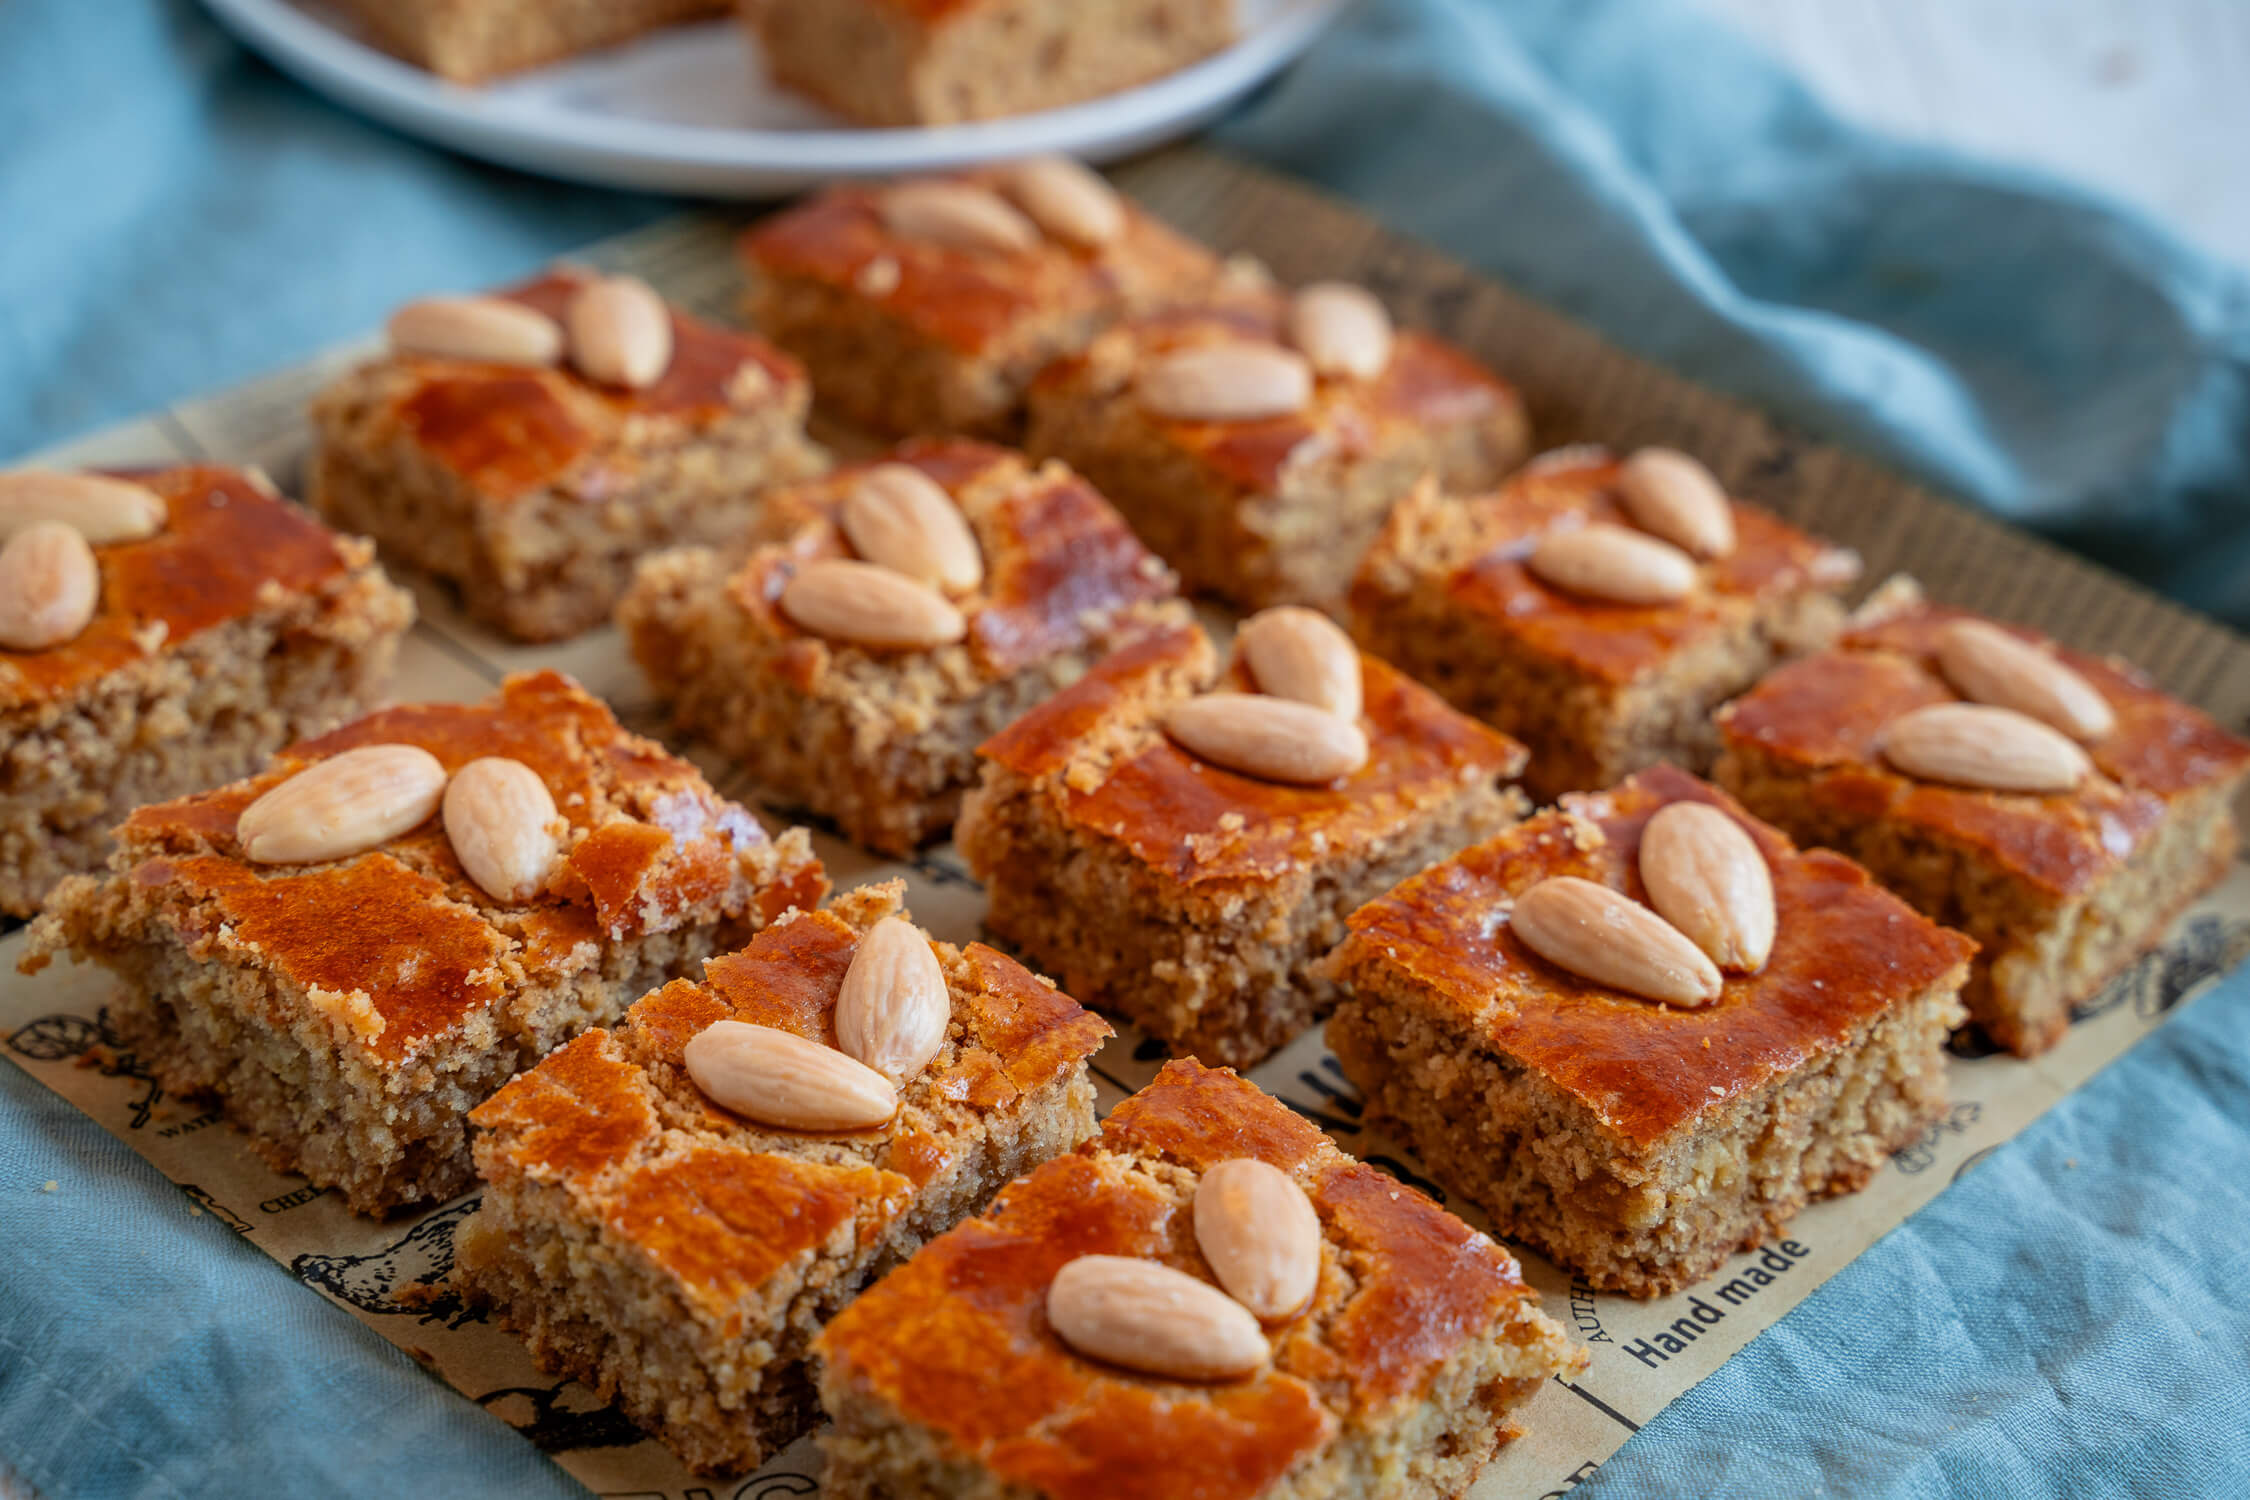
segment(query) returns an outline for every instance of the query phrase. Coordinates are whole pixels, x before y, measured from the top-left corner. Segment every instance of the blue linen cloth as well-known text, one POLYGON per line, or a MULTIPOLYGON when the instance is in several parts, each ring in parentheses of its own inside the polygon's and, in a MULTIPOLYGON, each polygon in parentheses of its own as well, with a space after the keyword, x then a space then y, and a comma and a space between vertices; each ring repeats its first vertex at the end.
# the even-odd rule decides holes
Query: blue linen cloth
MULTIPOLYGON (((1373 0, 1220 134, 1229 145, 1352 194, 1385 219, 1595 323, 1619 341, 1908 467, 2239 621, 2250 617, 2250 302, 2240 273, 2189 253, 2137 219, 2063 185, 1876 138, 1838 123, 1739 39, 1671 0, 1373 0)), ((2250 1080, 2250 978, 2237 976, 1890 1236, 1628 1444, 1578 1495, 2250 1493, 2244 1234, 2250 1080)), ((14 0, 0 19, 0 458, 250 375, 372 325, 406 295, 497 280, 671 205, 538 181, 433 152, 336 111, 250 60, 187 0, 14 0)), ((580 1493, 528 1446, 213 1222, 187 1217, 175 1187, 16 1069, 0 1068, 0 1459, 52 1500, 84 1495, 580 1493)))

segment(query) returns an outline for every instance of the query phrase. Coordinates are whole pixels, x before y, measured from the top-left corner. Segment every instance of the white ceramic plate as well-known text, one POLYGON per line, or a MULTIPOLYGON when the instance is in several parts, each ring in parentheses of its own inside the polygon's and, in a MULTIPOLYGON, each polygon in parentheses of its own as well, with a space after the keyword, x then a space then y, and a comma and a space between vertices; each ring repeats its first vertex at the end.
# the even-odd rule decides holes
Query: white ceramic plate
POLYGON ((1069 108, 982 124, 920 129, 858 128, 770 84, 743 28, 724 21, 673 28, 628 45, 475 89, 451 84, 361 42, 351 24, 318 0, 204 0, 221 20, 273 63, 324 94, 402 130, 481 158, 543 174, 604 185, 724 197, 767 196, 833 177, 939 168, 1041 152, 1061 152, 1099 161, 1126 155, 1205 124, 1300 53, 1345 0, 1240 0, 1244 39, 1221 54, 1147 86, 1069 108))

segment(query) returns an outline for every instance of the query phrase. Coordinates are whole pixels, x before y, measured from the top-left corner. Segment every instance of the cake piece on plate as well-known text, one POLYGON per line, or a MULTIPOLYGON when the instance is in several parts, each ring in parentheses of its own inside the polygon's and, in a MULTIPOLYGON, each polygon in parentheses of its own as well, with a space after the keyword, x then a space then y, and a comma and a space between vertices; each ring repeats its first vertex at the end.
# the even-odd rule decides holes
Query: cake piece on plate
POLYGON ((343 0, 344 9, 359 20, 383 47, 453 82, 474 83, 559 61, 582 52, 618 45, 653 29, 727 13, 731 0, 605 0, 597 5, 578 0, 343 0))
POLYGON ((1447 493, 1496 485, 1527 453, 1529 424, 1514 388, 1453 347, 1423 332, 1393 329, 1383 305, 1362 289, 1331 282, 1289 296, 1251 283, 1205 305, 1168 309, 1122 324, 1041 375, 1030 393, 1029 449, 1068 460, 1107 494, 1147 543, 1179 571, 1187 587, 1250 610, 1292 602, 1338 611, 1354 566, 1395 504, 1426 476, 1447 493))
POLYGON ((1828 851, 1802 852, 1711 787, 1673 766, 1655 766, 1607 792, 1582 794, 1410 880, 1357 912, 1328 969, 1347 993, 1328 1026, 1328 1042, 1376 1121, 1413 1149, 1437 1182, 1486 1210, 1499 1233, 1537 1247, 1599 1289, 1648 1298, 1676 1291, 1779 1232, 1808 1201, 1858 1189, 1945 1107, 1944 1040, 1958 1019, 1973 943, 1919 916, 1852 863, 1828 851))
POLYGON ((373 707, 386 693, 398 642, 413 620, 412 598, 386 580, 365 541, 337 536, 280 496, 261 474, 207 465, 112 473, 0 472, 0 797, 0 913, 27 917, 64 875, 99 869, 111 849, 110 829, 134 808, 247 775, 278 748, 373 707))
POLYGON ((740 245, 751 288, 747 308, 752 324, 805 362, 825 412, 888 434, 968 433, 1013 439, 1025 386, 1048 361, 1079 348, 1125 313, 1200 294, 1222 273, 1217 259, 1133 206, 1096 174, 1066 159, 1044 158, 950 177, 833 186, 752 226, 740 245))
POLYGON ((934 0, 742 0, 744 18, 759 42, 773 80, 865 125, 904 127, 954 124, 1059 108, 1161 78, 1232 45, 1238 33, 1234 0, 934 0))
POLYGON ((834 820, 850 839, 897 856, 947 834, 977 773, 976 746, 1078 676, 1113 644, 1152 627, 1185 621, 1170 573, 1143 548, 1097 492, 1058 463, 1033 467, 1012 451, 953 438, 910 442, 887 457, 769 496, 758 530, 769 539, 743 555, 689 548, 645 559, 618 613, 635 655, 680 724, 740 760, 774 797, 834 820))
POLYGON ((817 905, 827 885, 802 829, 770 840, 745 810, 716 796, 693 767, 621 728, 603 705, 557 673, 514 676, 484 703, 393 707, 286 749, 255 778, 138 811, 120 827, 110 874, 67 879, 31 930, 27 970, 64 951, 106 964, 124 983, 112 1020, 167 1092, 214 1094, 266 1161, 338 1191, 362 1214, 453 1196, 473 1180, 465 1117, 501 1083, 585 1027, 611 1020, 644 991, 743 941, 785 909, 817 905))
POLYGON ((371 534, 386 553, 455 584, 465 613, 509 636, 527 642, 566 639, 606 620, 639 555, 657 547, 733 538, 751 524, 762 488, 819 474, 827 458, 802 432, 811 392, 799 365, 763 341, 673 311, 639 281, 560 268, 496 296, 431 299, 405 307, 390 321, 390 351, 345 376, 314 400, 309 499, 329 520, 371 534))
POLYGON ((1594 447, 1545 454, 1493 493, 1461 500, 1420 491, 1399 507, 1362 562, 1349 594, 1353 632, 1363 645, 1440 691, 1450 702, 1525 741, 1533 755, 1526 788, 1543 801, 1567 791, 1602 788, 1660 759, 1707 771, 1717 747, 1710 713, 1785 657, 1826 646, 1845 616, 1839 594, 1859 576, 1858 558, 1725 494, 1701 464, 1670 449, 1644 449, 1623 460, 1594 447))
POLYGON ((543 1369, 582 1380, 704 1473, 748 1470, 807 1430, 817 1416, 806 1351, 822 1323, 928 1239, 979 1209, 1006 1180, 1078 1145, 1096 1128, 1086 1061, 1110 1029, 1051 985, 990 948, 937 943, 911 924, 896 881, 847 893, 826 910, 789 915, 734 952, 640 1000, 616 1030, 591 1030, 503 1089, 474 1114, 483 1203, 458 1236, 457 1278, 470 1297, 526 1337, 543 1369))
POLYGON ((1982 946, 1966 994, 1970 1014, 1997 1044, 2027 1058, 2059 1042, 2075 1008, 2094 997, 2123 966, 2156 944, 2183 907, 2224 875, 2239 841, 2230 805, 2250 775, 2250 746, 2123 663, 2067 650, 2031 631, 1926 602, 1912 583, 1894 579, 1866 604, 1834 651, 1786 666, 1720 713, 1724 747, 1716 777, 1747 806, 1803 842, 1842 849, 1921 911, 1965 932, 1982 946))
POLYGON ((1234 1074, 1180 1061, 1111 1113, 1097 1139, 1008 1187, 989 1211, 938 1238, 829 1324, 818 1341, 827 1492, 840 1500, 1190 1495, 1215 1500, 1457 1497, 1515 1431, 1509 1417, 1551 1378, 1583 1370, 1587 1358, 1543 1312, 1507 1251, 1377 1168, 1348 1159, 1318 1129, 1234 1074))
POLYGON ((1359 655, 1335 626, 1310 610, 1284 608, 1248 621, 1224 670, 1200 629, 1168 628, 1126 646, 981 748, 985 778, 965 804, 956 842, 987 890, 989 926, 1089 1002, 1118 1009, 1179 1051, 1241 1067, 1260 1060, 1327 1011, 1334 993, 1312 968, 1344 934, 1345 916, 1404 877, 1516 821, 1527 805, 1511 783, 1525 762, 1519 744, 1463 716, 1383 662, 1359 655))

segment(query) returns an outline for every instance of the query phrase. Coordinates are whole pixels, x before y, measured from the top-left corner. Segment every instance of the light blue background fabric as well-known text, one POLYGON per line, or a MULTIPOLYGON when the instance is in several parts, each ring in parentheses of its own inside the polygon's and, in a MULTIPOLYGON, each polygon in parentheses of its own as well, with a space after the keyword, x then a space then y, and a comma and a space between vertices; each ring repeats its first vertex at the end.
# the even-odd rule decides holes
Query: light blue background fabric
MULTIPOLYGON (((1385 219, 1595 323, 1620 341, 1901 464, 2239 619, 2250 618, 2250 302, 2241 273, 2189 254, 2153 228, 2066 187, 1875 139, 1838 124, 1752 51, 1673 0, 1374 0, 1221 134, 1227 144, 1356 196, 1385 219)), ((2239 977, 2192 1009, 1881 1243, 1627 1446, 1579 1495, 2250 1493, 2246 1189, 2250 1176, 2250 981, 2239 977)), ((432 152, 340 113, 250 61, 187 0, 9 0, 0 19, 0 458, 283 364, 373 324, 406 295, 500 279, 672 205, 537 181, 432 152)), ((574 1493, 532 1450, 212 1221, 187 1217, 175 1188, 16 1069, 0 1067, 0 1454, 49 1495, 574 1493)))

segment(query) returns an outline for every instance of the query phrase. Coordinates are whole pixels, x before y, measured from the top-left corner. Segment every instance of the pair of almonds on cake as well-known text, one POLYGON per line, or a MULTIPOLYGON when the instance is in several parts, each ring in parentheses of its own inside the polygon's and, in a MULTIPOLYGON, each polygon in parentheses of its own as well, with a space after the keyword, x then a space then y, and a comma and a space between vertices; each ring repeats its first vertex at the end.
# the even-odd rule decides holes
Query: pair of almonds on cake
POLYGON ((907 181, 886 190, 877 201, 878 212, 891 234, 973 253, 1010 256, 1035 250, 1048 238, 1082 249, 1099 249, 1116 241, 1125 231, 1128 217, 1115 191, 1098 173, 1067 157, 1041 156, 1014 163, 998 175, 999 190, 968 182, 945 179, 907 181))
POLYGON ((967 619, 952 600, 980 588, 986 575, 980 546, 965 517, 946 490, 917 467, 894 462, 875 465, 853 478, 838 513, 839 527, 858 559, 820 558, 798 565, 777 600, 782 613, 799 627, 831 640, 880 649, 930 649, 960 641, 966 635, 967 619))
POLYGON ((899 1085, 919 1074, 941 1048, 952 1015, 948 980, 927 937, 908 920, 893 916, 876 923, 861 938, 841 984, 834 1014, 837 1049, 788 1031, 735 1020, 716 1021, 687 1042, 683 1059, 691 1080, 712 1101, 758 1124, 814 1132, 852 1131, 881 1125, 897 1113, 899 1085))
POLYGON ((237 817, 236 838, 245 859, 262 864, 312 864, 347 858, 401 837, 441 810, 443 825, 462 871, 494 900, 511 905, 529 901, 544 887, 560 849, 561 821, 551 794, 536 770, 512 758, 486 757, 471 761, 449 775, 437 758, 417 745, 379 744, 354 748, 305 768, 254 800, 237 817))
POLYGON ((1572 876, 1546 877, 1515 898, 1509 922, 1519 940, 1541 958, 1587 981, 1680 1008, 1699 1008, 1720 998, 1724 972, 1753 974, 1765 966, 1776 937, 1777 916, 1770 868, 1748 832, 1721 808, 1702 802, 1676 802, 1655 812, 1642 830, 1637 867, 1651 904, 1645 906, 1598 882, 1572 876))
POLYGON ((1260 691, 1253 693, 1218 691, 1200 694, 1176 705, 1164 716, 1163 729, 1172 740, 1203 760, 1257 779, 1297 785, 1326 785, 1363 767, 1372 751, 1359 721, 1362 705, 1361 665, 1357 648, 1338 626, 1316 611, 1298 606, 1279 606, 1254 615, 1237 631, 1236 650, 1260 691))
POLYGON ((1731 501, 1710 471, 1693 457, 1666 447, 1637 449, 1620 467, 1613 493, 1633 525, 1595 522, 1551 530, 1539 537, 1524 564, 1541 581, 1572 594, 1604 602, 1640 606, 1665 605, 1686 597, 1697 586, 1699 561, 1726 559, 1736 548, 1736 534, 1731 501))
POLYGON ((1161 418, 1184 421, 1241 422, 1286 415, 1303 409, 1312 399, 1316 378, 1370 380, 1381 374, 1390 362, 1395 335, 1386 307, 1363 287, 1329 281, 1305 286, 1292 297, 1285 324, 1292 347, 1249 340, 1225 341, 1171 352, 1146 361, 1134 376, 1134 394, 1144 409, 1161 418))
POLYGON ((1141 1373, 1186 1380, 1232 1380, 1254 1373, 1271 1358, 1265 1325, 1285 1322, 1305 1311, 1318 1287, 1323 1237, 1317 1212, 1302 1188, 1287 1173, 1257 1158, 1242 1157, 1218 1163, 1199 1178, 1191 1207, 1196 1244, 1218 1285, 1155 1260, 1107 1254, 1081 1255, 1060 1267, 1047 1289, 1046 1316, 1057 1336, 1078 1353, 1141 1373))
POLYGON ((99 475, 39 470, 0 472, 0 649, 30 652, 47 650, 75 639, 90 625, 99 603, 102 575, 92 547, 147 539, 163 529, 169 512, 162 498, 142 485, 99 475))
POLYGON ((2092 771, 2092 762, 2080 744, 2099 741, 2115 728, 2115 715, 2107 700, 2090 682, 2053 655, 1995 625, 1965 619, 1946 626, 1938 648, 1939 671, 1967 702, 1933 704, 1909 711, 1884 727, 1880 751, 1893 768, 1915 778, 1992 791, 2051 795, 2075 790, 2092 771))
POLYGON ((535 308, 497 296, 432 297, 406 305, 393 315, 386 328, 391 347, 402 352, 487 363, 547 367, 567 358, 587 379, 632 390, 647 389, 661 378, 672 362, 674 335, 669 308, 646 282, 630 275, 590 278, 573 293, 561 324, 535 308))

